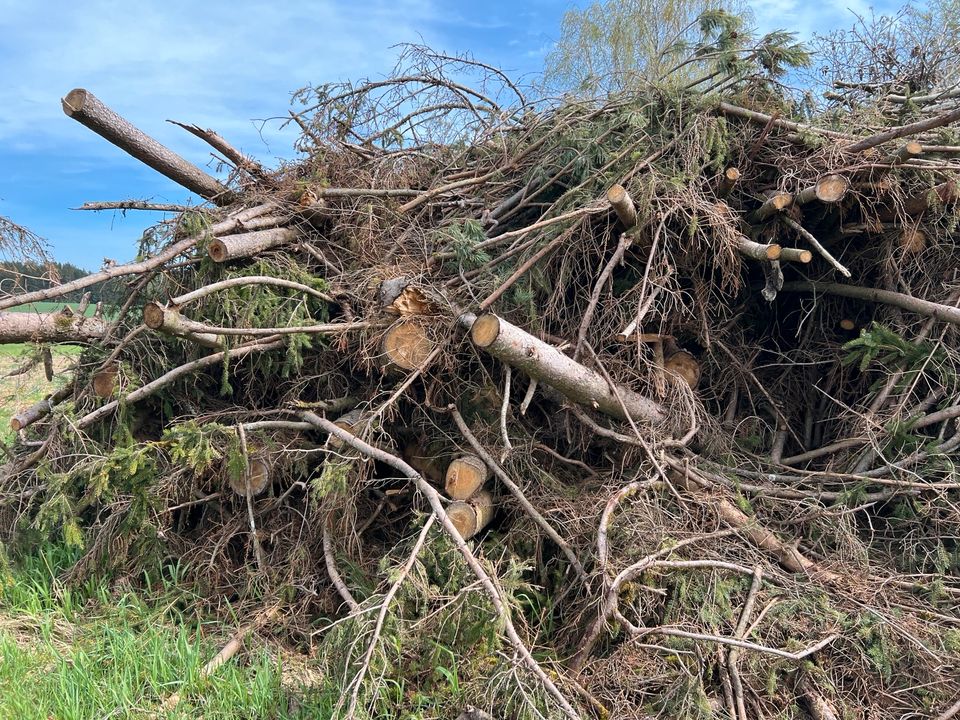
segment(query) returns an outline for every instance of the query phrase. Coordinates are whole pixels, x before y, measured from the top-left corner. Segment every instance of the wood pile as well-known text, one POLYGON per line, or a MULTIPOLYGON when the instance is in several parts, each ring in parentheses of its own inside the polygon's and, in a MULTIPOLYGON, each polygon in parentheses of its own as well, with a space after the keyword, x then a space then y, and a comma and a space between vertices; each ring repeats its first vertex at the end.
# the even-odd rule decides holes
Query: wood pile
MULTIPOLYGON (((212 131, 187 126, 233 171, 221 181, 150 139, 86 90, 72 90, 62 101, 66 114, 207 201, 159 224, 132 261, 68 283, 0 298, 1 340, 85 345, 68 387, 13 416, 18 438, 3 469, 0 520, 10 544, 58 533, 86 549, 71 578, 181 560, 206 598, 260 609, 281 602, 287 636, 336 686, 336 717, 411 717, 416 692, 436 691, 441 649, 457 658, 462 674, 456 708, 422 710, 427 717, 453 716, 469 702, 496 717, 941 718, 960 693, 960 515, 958 511, 960 255, 956 148, 946 142, 960 110, 947 106, 889 126, 862 125, 858 110, 800 123, 786 99, 647 92, 595 102, 534 103, 498 71, 471 65, 485 76, 475 88, 447 75, 406 74, 380 82, 307 89, 291 118, 302 130, 299 161, 270 172, 212 131), (124 285, 126 301, 93 317, 9 311, 107 283, 124 285), (405 681, 409 694, 391 700, 385 679, 405 681)), ((96 208, 151 210, 149 202, 97 203, 96 208)))

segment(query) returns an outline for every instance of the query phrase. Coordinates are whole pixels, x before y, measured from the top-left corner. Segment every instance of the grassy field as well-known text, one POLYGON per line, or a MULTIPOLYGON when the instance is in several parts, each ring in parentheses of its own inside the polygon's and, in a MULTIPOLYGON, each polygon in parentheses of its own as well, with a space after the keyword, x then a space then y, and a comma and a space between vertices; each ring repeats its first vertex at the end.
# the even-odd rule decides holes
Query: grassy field
MULTIPOLYGON (((79 308, 79 303, 61 302, 45 302, 36 302, 10 308, 8 312, 33 312, 40 313, 61 311, 66 305, 75 311, 79 308)), ((95 313, 96 309, 95 304, 89 304, 83 315, 90 317, 95 313)))
POLYGON ((232 629, 205 623, 179 609, 190 605, 174 575, 151 582, 157 593, 146 599, 132 592, 111 592, 104 583, 92 582, 77 590, 64 587, 56 577, 76 556, 72 551, 50 547, 39 550, 16 566, 0 567, 0 717, 21 720, 93 720, 101 718, 133 719, 153 716, 164 719, 201 717, 210 720, 248 720, 254 718, 293 720, 331 717, 332 709, 321 701, 304 702, 278 657, 284 654, 255 640, 208 679, 200 679, 200 670, 228 639, 232 629), (176 691, 183 695, 176 709, 161 711, 162 703, 176 691))
POLYGON ((0 441, 9 442, 13 437, 9 426, 11 417, 21 408, 28 406, 54 391, 69 381, 68 369, 71 363, 81 351, 80 347, 66 345, 51 347, 54 363, 54 381, 47 381, 42 363, 21 374, 8 376, 14 370, 24 365, 37 350, 35 346, 24 344, 0 345, 0 441))

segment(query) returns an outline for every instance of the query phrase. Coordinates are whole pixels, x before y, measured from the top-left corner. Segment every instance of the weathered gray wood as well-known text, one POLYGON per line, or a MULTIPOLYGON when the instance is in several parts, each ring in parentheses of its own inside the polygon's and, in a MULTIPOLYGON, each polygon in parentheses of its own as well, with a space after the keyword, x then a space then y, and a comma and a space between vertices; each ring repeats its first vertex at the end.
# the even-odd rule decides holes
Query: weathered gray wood
POLYGON ((69 92, 62 100, 62 107, 65 114, 168 178, 218 205, 228 205, 236 199, 235 195, 215 178, 195 166, 160 143, 147 135, 113 111, 87 90, 78 88, 69 92))
POLYGON ((101 338, 107 331, 107 323, 100 317, 85 317, 68 310, 49 313, 15 312, 0 312, 0 344, 28 342, 85 342, 101 338))

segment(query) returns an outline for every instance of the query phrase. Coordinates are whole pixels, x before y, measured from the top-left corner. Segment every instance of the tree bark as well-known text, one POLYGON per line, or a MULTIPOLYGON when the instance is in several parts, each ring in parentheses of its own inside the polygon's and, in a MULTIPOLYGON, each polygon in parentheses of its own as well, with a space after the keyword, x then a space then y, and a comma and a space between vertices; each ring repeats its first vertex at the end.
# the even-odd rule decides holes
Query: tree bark
POLYGON ((729 167, 715 180, 715 192, 719 198, 724 198, 731 192, 739 181, 741 174, 738 168, 734 167, 729 167))
POLYGON ((778 244, 766 244, 758 243, 744 236, 738 236, 736 249, 743 255, 752 259, 763 261, 770 261, 779 259, 782 253, 782 247, 778 244))
POLYGON ((627 419, 627 413, 633 419, 661 425, 667 418, 666 412, 659 404, 623 386, 617 386, 615 392, 600 374, 578 363, 555 348, 493 314, 487 314, 476 318, 471 327, 471 338, 475 345, 502 361, 525 372, 536 380, 552 387, 569 399, 621 420, 627 419))
POLYGON ((54 342, 58 343, 87 342, 102 338, 108 330, 108 324, 100 317, 85 317, 66 310, 49 313, 19 312, 0 312, 0 344, 28 342, 54 342))
POLYGON ((266 174, 260 163, 254 160, 235 148, 216 132, 210 129, 205 130, 196 125, 190 125, 172 120, 167 120, 172 124, 176 125, 204 141, 219 152, 237 168, 245 171, 254 177, 261 180, 266 179, 266 174))
POLYGON ((752 222, 761 222, 772 216, 781 212, 794 203, 794 196, 789 193, 783 192, 774 192, 768 198, 753 215, 752 222))
POLYGON ((15 432, 19 431, 48 415, 56 404, 64 400, 71 395, 75 385, 71 382, 48 397, 18 412, 11 418, 10 425, 15 432))
POLYGON ((221 263, 231 260, 253 256, 268 249, 291 242, 295 239, 298 233, 297 229, 286 227, 269 229, 233 235, 227 235, 216 238, 208 244, 208 255, 214 262, 221 263))
POLYGON ((156 302, 151 301, 144 307, 143 312, 144 323, 151 329, 170 335, 190 340, 204 347, 219 350, 223 350, 223 339, 217 334, 196 332, 187 326, 177 309, 163 306, 156 302))
POLYGON ((201 170, 141 131, 113 111, 85 89, 79 88, 70 91, 62 101, 63 110, 67 116, 77 121, 118 147, 175 182, 218 205, 228 205, 236 200, 235 194, 213 177, 201 170))
POLYGON ((904 294, 885 290, 833 283, 821 283, 799 281, 787 283, 783 286, 782 291, 805 292, 815 292, 864 300, 870 302, 885 304, 934 318, 944 322, 960 325, 960 308, 945 305, 925 300, 904 294))

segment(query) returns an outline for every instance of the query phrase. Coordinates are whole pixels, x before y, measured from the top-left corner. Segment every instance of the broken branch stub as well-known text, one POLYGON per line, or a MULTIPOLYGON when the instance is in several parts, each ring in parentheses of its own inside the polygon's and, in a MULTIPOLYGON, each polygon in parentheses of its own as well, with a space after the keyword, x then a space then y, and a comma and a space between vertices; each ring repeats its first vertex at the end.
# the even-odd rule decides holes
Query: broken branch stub
POLYGON ((447 513, 451 521, 461 535, 465 540, 473 537, 486 527, 492 519, 494 511, 493 497, 489 492, 481 490, 467 500, 452 502, 447 508, 447 513))
POLYGON ((545 342, 493 314, 487 314, 476 318, 471 327, 471 339, 475 345, 500 360, 526 373, 537 380, 552 387, 569 399, 621 420, 626 420, 628 413, 631 419, 656 424, 664 423, 667 417, 665 410, 657 403, 623 386, 617 386, 615 392, 600 374, 580 364, 545 342))
POLYGON ((455 458, 448 466, 445 475, 445 491, 452 500, 466 500, 483 487, 489 476, 489 470, 481 458, 471 454, 455 458))

